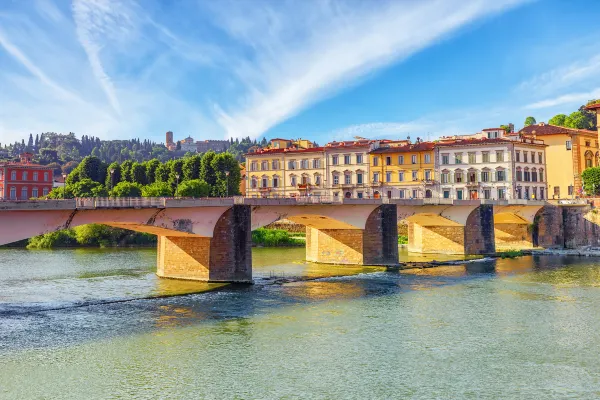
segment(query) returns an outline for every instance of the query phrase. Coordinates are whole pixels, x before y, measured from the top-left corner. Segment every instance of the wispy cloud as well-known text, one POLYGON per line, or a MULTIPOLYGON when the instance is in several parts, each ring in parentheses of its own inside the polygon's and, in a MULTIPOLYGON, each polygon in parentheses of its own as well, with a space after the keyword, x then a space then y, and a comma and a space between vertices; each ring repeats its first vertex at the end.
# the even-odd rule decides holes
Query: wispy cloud
POLYGON ((251 61, 241 63, 236 72, 246 86, 246 96, 236 104, 227 106, 215 105, 218 120, 230 136, 246 135, 257 136, 283 121, 297 114, 310 105, 331 95, 363 78, 368 74, 446 38, 461 27, 521 3, 517 0, 495 1, 482 1, 445 0, 414 2, 378 2, 375 8, 371 2, 353 4, 349 6, 335 2, 304 3, 304 7, 291 7, 289 3, 247 3, 245 8, 218 7, 216 21, 230 35, 246 45, 253 54, 251 61))
POLYGON ((578 106, 585 103, 590 100, 600 98, 600 87, 588 92, 569 93, 561 95, 556 97, 546 99, 529 104, 524 108, 531 109, 540 109, 549 108, 557 106, 568 105, 576 105, 578 106))

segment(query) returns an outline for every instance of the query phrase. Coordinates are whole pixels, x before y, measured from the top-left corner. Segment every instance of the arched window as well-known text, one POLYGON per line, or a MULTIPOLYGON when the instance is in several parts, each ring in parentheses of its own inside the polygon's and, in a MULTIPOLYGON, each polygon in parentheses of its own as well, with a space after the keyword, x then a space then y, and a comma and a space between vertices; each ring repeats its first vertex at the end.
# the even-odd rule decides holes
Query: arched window
POLYGON ((27 187, 22 187, 21 192, 21 200, 27 200, 28 198, 28 191, 27 187))
POLYGON ((587 151, 586 151, 584 155, 585 161, 585 168, 592 168, 593 166, 593 162, 594 154, 589 150, 587 151))
POLYGON ((429 189, 428 188, 425 192, 425 197, 428 198, 432 198, 432 191, 429 189))
POLYGON ((537 182, 537 178, 538 172, 537 174, 537 170, 534 166, 531 171, 531 181, 533 182, 537 182))
POLYGON ((539 170, 539 182, 544 182, 544 170, 545 169, 541 168, 539 170))
POLYGON ((256 189, 257 187, 257 179, 256 177, 252 177, 251 180, 251 188, 256 189))
POLYGON ((516 180, 518 181, 522 181, 523 179, 523 175, 521 167, 517 167, 516 170, 516 180))

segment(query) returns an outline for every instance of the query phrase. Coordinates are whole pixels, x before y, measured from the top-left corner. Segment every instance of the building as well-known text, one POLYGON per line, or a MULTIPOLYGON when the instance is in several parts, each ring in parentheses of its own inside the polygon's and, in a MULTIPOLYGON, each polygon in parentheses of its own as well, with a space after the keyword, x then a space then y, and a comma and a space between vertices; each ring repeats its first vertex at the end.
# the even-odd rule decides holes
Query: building
POLYGON ((345 198, 358 198, 369 197, 371 194, 369 183, 369 152, 374 141, 364 140, 336 142, 329 143, 324 147, 326 156, 326 178, 327 194, 337 198, 341 196, 345 198))
POLYGON ((598 144, 598 133, 594 131, 574 129, 551 125, 544 123, 540 123, 525 127, 519 131, 520 136, 542 139, 547 146, 546 150, 547 162, 547 176, 549 193, 548 197, 554 199, 569 198, 582 195, 582 185, 581 174, 585 168, 598 166, 599 149, 598 144))
POLYGON ((380 144, 370 151, 370 179, 369 184, 372 189, 373 197, 384 196, 390 198, 410 199, 423 198, 431 198, 436 196, 436 174, 434 168, 434 142, 419 142, 414 144, 407 143, 403 145, 380 144))
POLYGON ((246 183, 247 185, 246 178, 247 180, 246 168, 244 165, 240 165, 240 175, 241 177, 239 187, 240 194, 243 196, 246 196, 246 183))
POLYGON ((230 146, 230 142, 226 140, 206 140, 202 141, 196 141, 196 148, 194 151, 201 153, 204 153, 210 150, 217 152, 223 152, 227 150, 230 146))
POLYGON ((23 153, 20 158, 20 162, 4 162, 0 163, 0 200, 26 200, 47 195, 53 189, 53 179, 52 168, 32 163, 31 160, 33 156, 31 153, 23 153))
POLYGON ((196 152, 197 150, 197 146, 194 140, 191 136, 188 136, 188 137, 180 141, 181 151, 186 152, 196 152))
POLYGON ((227 140, 212 140, 196 141, 190 136, 177 142, 173 142, 173 132, 169 130, 166 134, 166 139, 165 146, 169 151, 173 151, 177 150, 177 145, 181 145, 181 151, 186 152, 196 152, 203 153, 211 150, 217 152, 221 152, 226 151, 229 147, 231 143, 227 140))
POLYGON ((545 145, 543 141, 531 138, 521 138, 517 136, 503 138, 454 140, 441 140, 435 144, 435 168, 439 177, 438 193, 441 198, 461 200, 478 199, 507 200, 512 199, 547 199, 546 162, 545 145))
POLYGON ((439 139, 444 140, 455 140, 478 139, 489 139, 502 138, 514 133, 514 125, 511 123, 508 125, 510 133, 508 134, 504 128, 488 128, 484 129, 480 132, 472 134, 458 135, 444 136, 439 139))
POLYGON ((173 133, 172 131, 168 131, 167 133, 166 131, 166 138, 165 145, 169 151, 173 151, 176 149, 176 145, 173 140, 173 133))

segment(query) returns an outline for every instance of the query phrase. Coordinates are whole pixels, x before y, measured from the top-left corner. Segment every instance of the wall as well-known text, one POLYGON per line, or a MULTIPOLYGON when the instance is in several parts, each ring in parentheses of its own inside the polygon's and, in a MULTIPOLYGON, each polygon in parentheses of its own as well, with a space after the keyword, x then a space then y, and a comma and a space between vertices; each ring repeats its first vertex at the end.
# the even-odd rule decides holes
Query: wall
POLYGON ((546 150, 547 180, 548 184, 548 199, 559 198, 559 197, 554 195, 554 187, 560 187, 560 199, 568 197, 568 186, 573 184, 574 180, 574 172, 572 158, 573 158, 572 151, 566 150, 565 144, 567 140, 571 140, 570 136, 565 134, 549 135, 540 136, 548 146, 546 150))
POLYGON ((350 146, 340 147, 326 146, 325 151, 327 163, 326 175, 327 183, 327 194, 336 197, 346 197, 348 192, 351 198, 356 198, 360 196, 366 198, 371 195, 369 181, 369 156, 368 154, 369 146, 350 146), (344 155, 350 155, 350 164, 344 164, 344 155), (351 183, 345 185, 345 174, 350 175, 351 183), (362 184, 358 183, 357 176, 358 172, 362 174, 362 184), (339 179, 339 184, 334 185, 334 175, 337 174, 339 179), (333 165, 333 157, 338 156, 338 165, 333 165), (357 155, 362 155, 362 162, 358 163, 358 159, 357 155))
POLYGON ((377 190, 382 197, 388 197, 388 190, 393 198, 425 198, 425 190, 430 190, 432 199, 438 197, 436 187, 433 183, 438 177, 435 169, 434 160, 435 156, 433 150, 425 151, 401 151, 402 147, 392 147, 390 151, 370 153, 370 175, 369 182, 373 182, 375 173, 379 173, 379 181, 381 185, 373 188, 373 191, 377 190), (424 183, 425 177, 425 170, 430 170, 430 179, 427 185, 424 183), (391 172, 391 181, 387 183, 386 178, 386 172, 391 172), (417 181, 413 180, 412 175, 413 171, 417 171, 417 181), (412 160, 413 155, 417 157, 417 162, 413 165, 412 160), (391 165, 386 165, 387 157, 390 157, 391 165), (429 162, 425 163, 425 157, 426 153, 429 157, 429 162), (403 180, 400 181, 399 172, 403 172, 403 180), (417 197, 413 196, 413 190, 417 190, 417 197), (401 155, 403 158, 403 164, 399 163, 401 155), (377 159, 377 166, 374 165, 374 159, 377 159))

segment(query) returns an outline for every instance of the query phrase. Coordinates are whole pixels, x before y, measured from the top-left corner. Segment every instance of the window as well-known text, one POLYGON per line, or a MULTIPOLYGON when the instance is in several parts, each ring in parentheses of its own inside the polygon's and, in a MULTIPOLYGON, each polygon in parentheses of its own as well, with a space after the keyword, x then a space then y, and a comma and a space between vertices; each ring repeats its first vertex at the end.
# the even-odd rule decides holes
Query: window
POLYGON ((413 181, 417 181, 418 179, 418 171, 412 171, 412 179, 413 181))
POLYGON ((347 165, 351 164, 351 156, 349 155, 344 155, 344 164, 347 165))
POLYGON ((295 160, 290 160, 292 161, 288 161, 288 169, 292 170, 296 169, 296 164, 295 160))
POLYGON ((568 194, 569 196, 573 195, 574 191, 574 187, 571 185, 569 185, 568 188, 568 194))
POLYGON ((505 181, 505 171, 503 170, 499 170, 496 172, 497 178, 496 180, 502 182, 500 181, 505 181))
POLYGON ((425 170, 425 179, 426 181, 430 181, 431 179, 431 170, 425 170))
POLYGON ((257 181, 256 178, 252 178, 251 183, 251 188, 256 189, 257 185, 257 181))
POLYGON ((390 198, 392 197, 392 192, 391 191, 387 191, 387 197, 390 198))
POLYGON ((262 181, 261 187, 263 188, 267 188, 268 186, 268 178, 262 178, 261 183, 262 181))
POLYGON ((538 198, 537 193, 537 187, 533 187, 532 190, 532 199, 536 199, 538 198))
POLYGON ((525 163, 529 162, 528 161, 528 153, 529 152, 525 151, 523 153, 523 158, 525 163))
POLYGON ((412 192, 412 198, 416 199, 417 197, 418 199, 418 194, 417 190, 413 189, 412 192))
POLYGON ((404 180, 404 172, 399 172, 398 174, 398 178, 399 182, 403 182, 404 180))
POLYGON ((449 183, 449 173, 447 172, 443 172, 441 175, 441 182, 444 183, 449 183))
POLYGON ((442 164, 447 165, 449 164, 449 155, 447 154, 442 154, 442 164))
MULTIPOLYGON (((33 179, 34 181, 38 181, 38 172, 33 172, 33 179)), ((37 197, 36 195, 35 197, 37 197)))
POLYGON ((252 161, 250 165, 250 171, 256 171, 257 169, 257 163, 256 161, 252 161))
POLYGON ((525 187, 525 192, 524 199, 529 199, 530 197, 530 189, 529 187, 525 187))
POLYGON ((458 200, 462 200, 463 198, 463 190, 461 189, 457 189, 456 192, 457 194, 457 198, 458 200))
POLYGON ((379 172, 378 174, 377 172, 373 174, 373 182, 375 183, 379 183, 379 172))
POLYGON ((321 185, 321 176, 319 175, 315 175, 315 185, 321 185))
POLYGON ((531 181, 533 182, 537 182, 538 173, 537 172, 534 168, 531 173, 531 181))
POLYGON ((357 192, 357 198, 362 199, 363 197, 363 192, 357 192))
POLYGON ((272 169, 274 170, 279 169, 279 165, 278 160, 272 160, 271 165, 272 169))
POLYGON ((296 186, 297 184, 297 180, 295 176, 292 176, 291 179, 291 186, 296 186))
POLYGON ((302 161, 301 159, 300 165, 301 169, 304 169, 308 168, 308 160, 304 159, 302 161))
POLYGON ((560 187, 558 186, 554 186, 554 196, 560 198, 560 187))
POLYGON ((378 158, 377 156, 373 158, 373 166, 378 166, 378 158))
POLYGON ((334 176, 333 174, 333 183, 334 185, 338 185, 339 183, 339 175, 335 174, 334 176))
POLYGON ((445 189, 444 191, 443 189, 443 198, 448 199, 450 198, 450 190, 445 189))
POLYGON ((520 168, 519 167, 516 171, 516 180, 518 181, 522 181, 522 172, 520 168))
POLYGON ((591 141, 585 141, 585 146, 587 147, 591 147, 591 141))
POLYGON ((48 172, 44 172, 44 181, 49 181, 49 174, 48 172))
POLYGON ((540 199, 543 200, 545 199, 545 192, 544 188, 540 188, 540 199))
POLYGON ((357 184, 363 184, 363 175, 360 171, 356 176, 357 176, 357 184))
POLYGON ((429 154, 425 154, 424 157, 424 163, 428 164, 431 163, 431 155, 429 154))
POLYGON ((491 190, 489 189, 485 189, 483 190, 484 194, 484 199, 485 199, 489 200, 491 197, 491 190))
POLYGON ((21 190, 21 200, 27 200, 28 198, 28 192, 27 187, 23 187, 21 190))
POLYGON ((22 180, 24 181, 28 180, 28 173, 27 171, 23 171, 22 174, 22 180))
POLYGON ((473 164, 476 163, 476 153, 470 152, 468 154, 468 160, 469 164, 473 164))
POLYGON ((455 153, 455 164, 462 164, 462 153, 455 153))
POLYGON ((502 200, 506 198, 505 189, 506 188, 498 188, 497 191, 498 195, 498 199, 502 200))
POLYGON ((523 180, 527 182, 531 181, 531 175, 530 171, 526 168, 524 171, 524 173, 523 180))
POLYGON ((544 171, 545 170, 541 169, 539 171, 539 182, 544 182, 544 171))
POLYGON ((472 183, 476 183, 477 181, 477 173, 473 171, 469 172, 468 173, 468 182, 472 183))
POLYGON ((313 159, 312 162, 312 168, 316 169, 320 168, 320 160, 318 159, 313 159))
POLYGON ((462 172, 459 171, 454 173, 455 177, 455 182, 458 183, 462 183, 463 181, 463 176, 462 172))
POLYGON ((386 172, 386 182, 391 182, 392 174, 391 172, 386 172))
POLYGON ((489 152, 482 152, 482 162, 484 163, 488 163, 489 161, 489 152))
POLYGON ((15 187, 11 187, 10 190, 10 199, 12 200, 16 200, 16 189, 15 187))
POLYGON ((273 187, 275 188, 279 187, 279 178, 276 176, 274 176, 273 179, 273 187))
POLYGON ((339 157, 337 155, 333 155, 335 156, 332 156, 332 164, 334 165, 338 165, 339 163, 339 157))
POLYGON ((344 181, 346 185, 352 184, 351 183, 351 175, 349 174, 345 174, 344 177, 344 181))
POLYGON ((404 199, 405 197, 405 191, 404 189, 400 189, 399 192, 399 197, 400 199, 404 199))
POLYGON ((12 171, 11 174, 11 180, 15 180, 17 179, 16 176, 16 171, 12 171))
POLYGON ((391 158, 390 156, 386 156, 386 165, 391 165, 391 158))
POLYGON ((411 159, 412 164, 417 164, 417 155, 413 155, 412 154, 411 159))
POLYGON ((261 161, 261 170, 268 170, 268 163, 267 161, 263 161, 262 163, 261 161))
POLYGON ((32 189, 32 197, 35 198, 39 197, 38 190, 38 188, 36 187, 32 189))
POLYGON ((566 146, 566 150, 571 150, 572 148, 572 143, 569 139, 568 142, 567 140, 565 144, 566 146))
POLYGON ((520 162, 520 151, 516 151, 515 154, 515 160, 516 162, 520 162))
POLYGON ((404 163, 404 157, 405 156, 402 155, 398 156, 398 163, 399 165, 403 165, 404 163))
POLYGON ((482 171, 481 176, 482 183, 483 182, 489 182, 489 171, 482 171))
POLYGON ((538 154, 538 163, 543 163, 543 154, 544 153, 540 152, 538 154))
MULTIPOLYGON (((356 154, 356 160, 357 164, 362 164, 363 162, 363 154, 356 154)), ((362 192, 361 195, 362 197, 362 192)))
POLYGON ((496 151, 496 162, 503 162, 504 160, 504 152, 502 151, 496 151))

